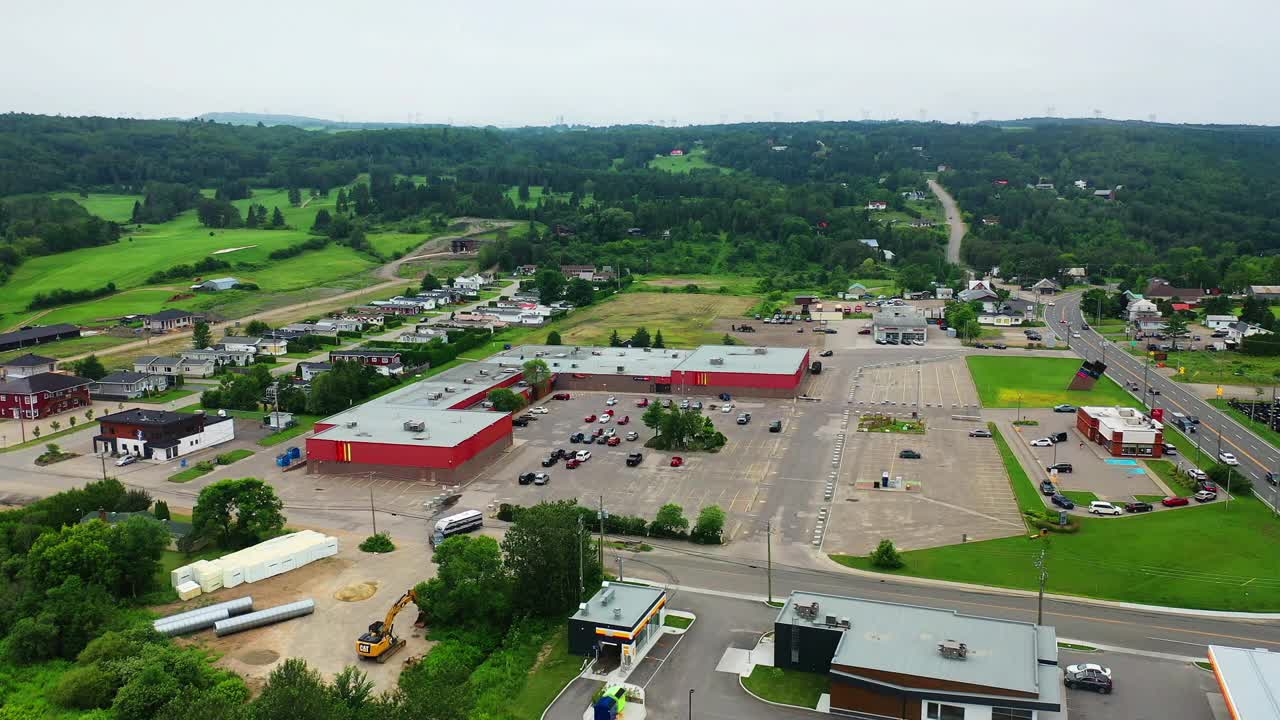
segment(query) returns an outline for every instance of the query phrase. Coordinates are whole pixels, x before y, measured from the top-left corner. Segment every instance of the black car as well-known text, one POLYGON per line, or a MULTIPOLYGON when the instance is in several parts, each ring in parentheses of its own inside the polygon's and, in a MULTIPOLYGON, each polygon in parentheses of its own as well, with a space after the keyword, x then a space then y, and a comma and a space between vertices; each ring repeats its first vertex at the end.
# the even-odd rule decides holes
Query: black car
POLYGON ((1065 680, 1065 686, 1069 689, 1081 688, 1104 694, 1110 694, 1113 686, 1112 679, 1103 673, 1096 670, 1086 670, 1080 672, 1068 674, 1065 680))
POLYGON ((556 460, 563 459, 569 454, 565 449, 561 448, 557 448, 551 451, 550 456, 556 460))
POLYGON ((549 457, 544 459, 541 464, 544 468, 553 466, 558 462, 558 458, 554 456, 549 457))
POLYGON ((1046 467, 1046 471, 1051 471, 1056 470, 1060 473, 1072 473, 1073 469, 1071 463, 1061 462, 1046 467))
POLYGON ((518 484, 522 485, 526 485, 531 484, 534 480, 537 474, 530 472, 526 473, 518 475, 518 484))
POLYGON ((516 427, 527 427, 529 423, 528 419, 523 417, 519 417, 512 420, 512 425, 516 427))
POLYGON ((1001 350, 1007 349, 1007 345, 1003 343, 995 343, 990 346, 994 349, 1001 350))
POLYGON ((569 439, 571 443, 582 443, 585 437, 585 434, 581 432, 578 432, 571 435, 569 439))
POLYGON ((1051 498, 1052 504, 1067 510, 1073 509, 1075 507, 1075 503, 1069 498, 1060 494, 1054 494, 1051 498))
POLYGON ((985 349, 988 347, 986 344, 979 342, 975 342, 972 347, 979 349, 985 349))
POLYGON ((918 452, 914 450, 909 449, 905 449, 899 452, 899 458, 906 459, 921 459, 922 455, 918 452))
POLYGON ((1272 485, 1277 485, 1278 481, 1274 472, 1268 471, 1265 475, 1266 482, 1272 485))
POLYGON ((782 422, 776 420, 771 423, 769 427, 769 432, 774 433, 780 433, 782 430, 782 422))
POLYGON ((1054 496, 1057 492, 1057 488, 1053 482, 1047 479, 1040 482, 1040 490, 1044 496, 1054 496))
POLYGON ((1148 512, 1153 510, 1153 506, 1149 503, 1145 502, 1131 502, 1124 505, 1124 510, 1128 513, 1135 513, 1148 512))
POLYGON ((819 354, 820 357, 830 357, 834 354, 832 350, 826 350, 819 354))
POLYGON ((643 458, 642 454, 637 452, 638 453, 632 453, 628 455, 625 462, 628 467, 633 467, 637 466, 642 462, 643 458))

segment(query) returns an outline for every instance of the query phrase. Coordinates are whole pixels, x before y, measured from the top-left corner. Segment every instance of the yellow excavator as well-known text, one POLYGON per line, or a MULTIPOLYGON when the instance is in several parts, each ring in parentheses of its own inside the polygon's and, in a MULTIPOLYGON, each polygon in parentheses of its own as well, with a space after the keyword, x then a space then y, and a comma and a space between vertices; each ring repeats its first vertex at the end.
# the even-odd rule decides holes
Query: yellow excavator
POLYGON ((359 637, 356 644, 357 655, 363 660, 373 660, 379 663, 384 663, 405 646, 406 641, 394 634, 394 621, 402 609, 417 600, 416 594, 412 589, 402 595, 389 610, 383 620, 376 621, 369 625, 368 631, 359 637))

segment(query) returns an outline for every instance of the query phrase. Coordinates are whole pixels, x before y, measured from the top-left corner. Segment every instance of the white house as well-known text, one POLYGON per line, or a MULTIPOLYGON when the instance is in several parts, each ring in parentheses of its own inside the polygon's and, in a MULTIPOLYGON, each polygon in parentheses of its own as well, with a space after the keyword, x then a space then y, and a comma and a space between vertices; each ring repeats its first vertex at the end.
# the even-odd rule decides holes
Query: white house
POLYGON ((225 336, 219 343, 223 349, 238 352, 245 352, 255 354, 258 352, 258 345, 262 338, 255 337, 233 336, 225 336))
POLYGON ((287 339, 272 337, 259 338, 256 345, 258 354, 270 356, 281 356, 287 353, 287 346, 288 342, 287 339))
POLYGON ((485 284, 485 279, 479 274, 468 276, 459 276, 454 278, 453 285, 454 289, 458 290, 466 294, 473 295, 478 294, 485 284))
POLYGON ((954 296, 954 290, 950 287, 943 286, 935 288, 935 298, 942 300, 951 300, 954 296))
POLYGON ((866 209, 870 211, 883 211, 888 209, 888 202, 875 200, 867 203, 866 209))
POLYGON ((978 315, 978 323, 996 326, 1012 326, 1021 325, 1036 318, 1036 304, 1029 301, 1010 298, 1006 300, 987 300, 983 302, 983 310, 978 315))
POLYGON ((1239 322, 1238 318, 1232 315, 1207 315, 1205 319, 1205 325, 1212 330, 1228 330, 1233 326, 1239 322))
MULTIPOLYGON (((1160 318, 1161 314, 1155 303, 1145 299, 1138 299, 1130 302, 1126 310, 1128 319, 1132 322, 1145 318, 1160 318)), ((1234 321, 1235 317, 1230 319, 1234 321)))
POLYGON ((397 336, 397 341, 404 343, 423 344, 431 342, 433 340, 439 339, 443 342, 447 342, 447 336, 442 333, 437 334, 435 333, 428 334, 415 332, 404 332, 397 336))
POLYGON ((1245 338, 1260 334, 1267 334, 1271 332, 1259 326, 1251 323, 1239 321, 1226 330, 1228 333, 1227 340, 1238 343, 1245 338))
POLYGON ((300 378, 305 382, 309 382, 321 373, 326 372, 332 369, 332 364, 327 362, 302 362, 298 364, 300 378))

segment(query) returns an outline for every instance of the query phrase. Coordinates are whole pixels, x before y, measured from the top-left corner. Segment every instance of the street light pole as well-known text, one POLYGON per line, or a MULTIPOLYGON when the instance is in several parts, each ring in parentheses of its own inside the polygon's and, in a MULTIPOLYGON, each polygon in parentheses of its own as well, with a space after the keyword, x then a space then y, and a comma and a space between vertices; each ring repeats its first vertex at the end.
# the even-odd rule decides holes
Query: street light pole
POLYGON ((1037 625, 1043 624, 1043 605, 1044 593, 1047 581, 1048 574, 1045 559, 1045 551, 1042 546, 1040 554, 1035 564, 1039 572, 1039 587, 1037 607, 1037 625))
POLYGON ((767 560, 767 577, 768 599, 769 604, 773 603, 772 586, 772 570, 771 547, 771 521, 766 524, 767 560))
POLYGON ((689 720, 691 720, 692 716, 692 701, 694 693, 694 689, 690 688, 689 690, 688 703, 688 716, 689 720))

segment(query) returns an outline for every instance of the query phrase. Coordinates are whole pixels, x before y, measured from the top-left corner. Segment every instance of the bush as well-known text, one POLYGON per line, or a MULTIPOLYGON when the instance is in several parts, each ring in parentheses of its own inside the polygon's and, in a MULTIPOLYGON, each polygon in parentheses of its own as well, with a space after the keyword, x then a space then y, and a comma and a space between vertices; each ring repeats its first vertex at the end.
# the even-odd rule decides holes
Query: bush
POLYGON ((870 557, 871 562, 874 567, 885 569, 897 569, 903 567, 904 563, 893 542, 889 539, 882 539, 870 557))
POLYGON ((514 520, 515 512, 518 506, 514 506, 508 503, 501 503, 497 515, 497 519, 504 522, 511 522, 514 520))
POLYGON ((683 538, 687 537, 688 520, 684 517, 682 507, 673 503, 667 503, 660 508, 654 520, 649 526, 649 535, 655 537, 683 538))
POLYGON ((690 537, 693 542, 703 544, 721 544, 723 528, 725 519, 725 513, 718 505, 713 505, 702 508, 690 537))
POLYGON ((7 639, 9 656, 15 663, 24 664, 42 661, 53 657, 56 649, 57 628, 49 624, 40 622, 30 617, 19 619, 10 631, 7 639))
POLYGON ((373 534, 365 539, 359 546, 360 550, 371 553, 388 553, 395 550, 395 546, 386 532, 373 534))
POLYGON ((117 689, 113 677, 96 663, 85 667, 76 667, 64 674, 58 683, 50 692, 50 700, 61 707, 81 710, 104 709, 110 707, 117 689))
POLYGON ((146 490, 140 489, 131 489, 125 493, 124 497, 114 509, 121 512, 138 512, 147 510, 152 504, 152 497, 146 490))

